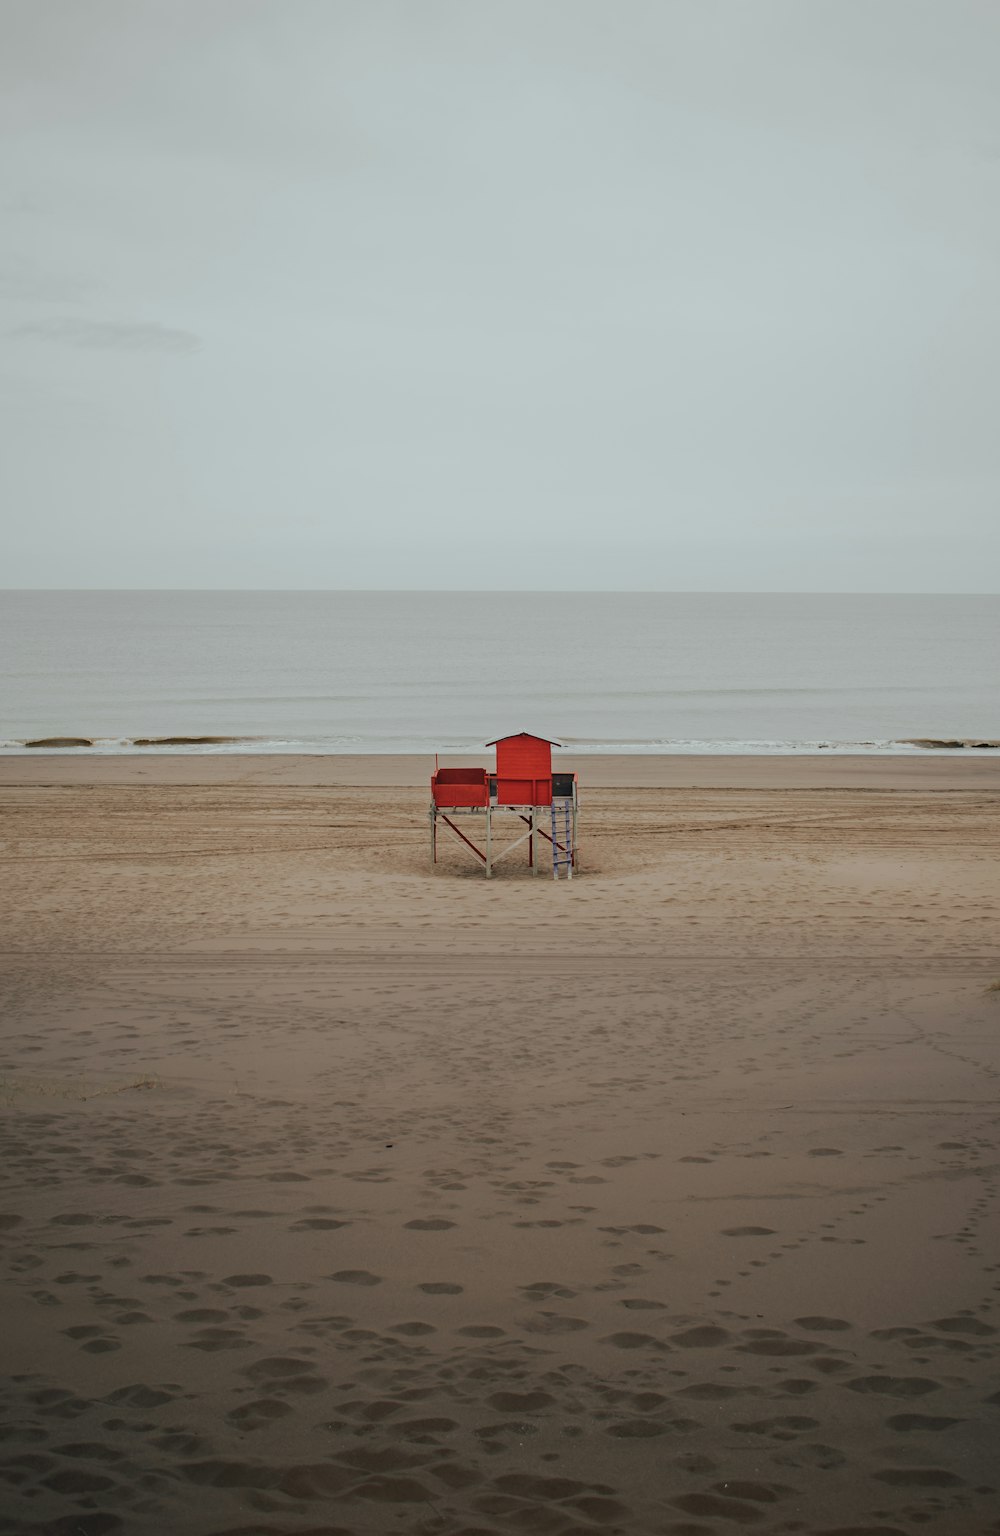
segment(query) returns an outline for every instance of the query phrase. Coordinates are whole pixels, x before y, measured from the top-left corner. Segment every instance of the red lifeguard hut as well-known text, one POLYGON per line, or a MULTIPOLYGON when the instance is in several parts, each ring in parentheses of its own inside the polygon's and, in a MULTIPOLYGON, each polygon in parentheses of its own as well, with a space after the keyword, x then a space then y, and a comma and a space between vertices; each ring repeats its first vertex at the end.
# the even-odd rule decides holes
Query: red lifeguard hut
POLYGON ((496 747, 496 800, 499 805, 525 804, 535 806, 549 805, 552 801, 552 747, 559 744, 522 732, 515 735, 498 739, 486 745, 496 747))
POLYGON ((432 863, 437 863, 438 821, 443 822, 483 865, 487 878, 491 878, 494 865, 523 843, 527 843, 528 863, 533 875, 537 873, 536 835, 551 843, 553 878, 571 878, 578 865, 577 850, 578 793, 576 773, 552 771, 552 748, 560 743, 522 732, 486 744, 496 748, 496 772, 477 768, 437 768, 432 776, 430 818, 432 863), (501 850, 494 852, 493 819, 497 813, 515 816, 529 828, 501 850), (485 826, 485 849, 454 824, 457 816, 480 817, 485 826), (550 824, 550 832, 541 825, 543 820, 550 824))

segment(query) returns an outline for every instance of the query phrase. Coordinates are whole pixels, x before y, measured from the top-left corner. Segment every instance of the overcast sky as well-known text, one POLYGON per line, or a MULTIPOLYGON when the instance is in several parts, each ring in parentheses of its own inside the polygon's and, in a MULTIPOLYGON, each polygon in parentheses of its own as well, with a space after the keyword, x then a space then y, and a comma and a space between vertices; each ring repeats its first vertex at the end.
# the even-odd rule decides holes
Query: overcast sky
POLYGON ((0 0, 0 372, 3 586, 430 587, 997 591, 1000 574, 1000 3, 996 0, 0 0))

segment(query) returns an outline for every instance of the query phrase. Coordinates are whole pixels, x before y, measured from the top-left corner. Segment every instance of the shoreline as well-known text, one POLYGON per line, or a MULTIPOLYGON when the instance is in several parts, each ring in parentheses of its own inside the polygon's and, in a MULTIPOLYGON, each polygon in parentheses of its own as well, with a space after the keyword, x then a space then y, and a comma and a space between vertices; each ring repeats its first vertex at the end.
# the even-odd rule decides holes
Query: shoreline
MULTIPOLYGON (((985 755, 940 756, 868 755, 590 754, 554 753, 554 761, 579 773, 581 788, 662 789, 858 790, 936 792, 1000 792, 1000 757, 985 755)), ((431 754, 317 754, 211 753, 183 754, 150 752, 74 755, 36 751, 0 757, 0 787, 255 785, 382 788, 421 788, 428 785, 435 761, 431 754)), ((492 754, 440 755, 442 765, 492 766, 492 754)))
MULTIPOLYGON (((0 757, 47 753, 100 756, 173 754, 291 756, 434 756, 434 740, 406 741, 396 737, 392 746, 364 743, 361 737, 230 735, 172 735, 147 737, 63 735, 0 738, 0 757)), ((747 738, 598 739, 566 737, 552 746, 558 751, 585 756, 736 756, 860 756, 989 755, 1000 750, 1000 739, 981 736, 904 737, 872 739, 747 738)), ((462 759, 483 752, 482 742, 454 743, 437 747, 439 755, 462 759)))

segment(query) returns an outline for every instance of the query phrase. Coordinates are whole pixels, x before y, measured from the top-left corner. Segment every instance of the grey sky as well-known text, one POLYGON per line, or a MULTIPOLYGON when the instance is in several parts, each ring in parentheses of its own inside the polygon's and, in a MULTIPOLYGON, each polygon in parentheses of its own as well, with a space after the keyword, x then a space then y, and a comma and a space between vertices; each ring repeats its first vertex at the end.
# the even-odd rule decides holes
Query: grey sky
POLYGON ((1000 301, 1000 4, 995 0, 0 0, 0 375, 3 586, 527 587, 997 591, 1000 568, 1000 301))

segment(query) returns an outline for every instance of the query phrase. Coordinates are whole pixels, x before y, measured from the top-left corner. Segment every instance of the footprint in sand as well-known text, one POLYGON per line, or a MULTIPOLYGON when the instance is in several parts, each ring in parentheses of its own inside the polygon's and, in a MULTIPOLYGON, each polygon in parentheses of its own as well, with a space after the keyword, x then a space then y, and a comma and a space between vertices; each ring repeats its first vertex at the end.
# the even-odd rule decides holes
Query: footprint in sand
POLYGON ((117 1339, 107 1336, 100 1327, 82 1326, 63 1330, 66 1335, 80 1342, 80 1348, 88 1353, 97 1354, 117 1351, 122 1347, 117 1339))
POLYGON ((173 1401, 181 1389, 165 1390, 140 1383, 115 1389, 100 1401, 116 1406, 125 1405, 133 1408, 150 1409, 162 1406, 173 1401))
POLYGON ((872 1376, 855 1379, 846 1383, 847 1388, 857 1393, 883 1395, 898 1398, 909 1398, 922 1396, 941 1389, 941 1384, 933 1380, 915 1377, 872 1376))
POLYGON ((910 1413, 889 1416, 885 1422, 887 1427, 899 1433, 922 1432, 940 1432, 966 1422, 964 1419, 910 1413))
POLYGON ((327 1278, 337 1283, 369 1287, 382 1283, 382 1277, 365 1270, 344 1270, 330 1274, 327 1278))
POLYGON ((729 1342, 732 1336, 726 1329, 713 1325, 699 1325, 671 1335, 670 1343, 685 1349, 695 1349, 714 1348, 729 1342))
POLYGON ((541 1477, 523 1472, 502 1474, 493 1480, 493 1486, 503 1493, 530 1500, 535 1503, 566 1500, 590 1491, 587 1484, 561 1477, 541 1477))
POLYGON ((644 1419, 634 1419, 617 1423, 608 1427, 606 1433, 612 1437, 626 1439, 642 1439, 659 1437, 667 1432, 667 1425, 659 1421, 644 1419))
POLYGON ((754 1421, 733 1422, 729 1427, 736 1432, 759 1435, 779 1441, 789 1441, 820 1427, 820 1422, 812 1417, 787 1415, 754 1421))
POLYGON ((873 1478, 894 1487, 955 1487, 963 1485, 964 1480, 956 1474, 942 1468, 912 1468, 889 1469, 872 1473, 873 1478))
POLYGON ((556 1399, 547 1392, 539 1390, 522 1393, 503 1391, 492 1394, 487 1400, 492 1407, 502 1412, 518 1414, 536 1412, 556 1405, 556 1399))
POLYGON ((578 1293, 572 1289, 556 1282, 534 1282, 519 1288, 521 1295, 528 1301, 540 1301, 554 1297, 560 1299, 574 1299, 578 1293))
POLYGON ((766 1484, 747 1480, 729 1480, 714 1485, 714 1491, 731 1497, 749 1500, 755 1503, 772 1504, 785 1498, 797 1496, 799 1491, 786 1485, 770 1483, 766 1484))
POLYGON ((114 1487, 114 1480, 101 1474, 89 1472, 83 1469, 70 1468, 58 1471, 43 1480, 44 1486, 60 1494, 82 1496, 104 1492, 114 1487))
POLYGON ((988 1337, 993 1336, 997 1333, 997 1329, 972 1316, 953 1316, 932 1321, 929 1326, 943 1332, 963 1334, 978 1337, 988 1337))
POLYGON ((712 1493, 693 1493, 675 1498, 670 1501, 676 1508, 693 1515, 722 1518, 740 1525, 755 1522, 761 1518, 761 1511, 757 1503, 731 1497, 726 1494, 712 1493))
POLYGON ((241 1431, 252 1431, 269 1426, 275 1420, 292 1412, 292 1406, 277 1399, 261 1398, 240 1406, 226 1415, 226 1421, 241 1431))
POLYGON ((543 1312, 533 1317, 522 1320, 519 1325, 525 1332, 544 1335, 556 1335, 582 1331, 590 1326, 587 1320, 576 1317, 566 1316, 550 1312, 543 1312))
POLYGON ((265 1357, 244 1369, 243 1374, 255 1383, 260 1382, 272 1391, 290 1391, 300 1393, 313 1393, 323 1390, 329 1384, 326 1378, 316 1375, 311 1362, 293 1357, 265 1357))
POLYGON ((819 1383, 805 1378, 785 1378, 776 1383, 775 1389, 778 1394, 797 1397, 805 1396, 819 1390, 819 1383))
POLYGON ((791 1338, 779 1332, 768 1330, 747 1330, 745 1336, 746 1341, 738 1346, 740 1352, 772 1357, 811 1355, 817 1354, 822 1346, 812 1341, 791 1338))
POLYGON ((818 1442, 798 1446, 794 1451, 772 1454, 776 1464, 798 1468, 813 1468, 824 1471, 833 1470, 845 1465, 848 1459, 842 1452, 818 1442))
POLYGON ((199 1330, 196 1336, 186 1342, 186 1347, 198 1349, 205 1352, 217 1352, 225 1350, 238 1350, 251 1347, 251 1341, 240 1332, 232 1329, 210 1327, 199 1330))
POLYGON ((667 1351, 668 1346, 653 1336, 645 1333, 622 1331, 604 1337, 601 1342, 622 1350, 645 1349, 661 1352, 667 1351))
POLYGON ((415 1219, 404 1223, 405 1229, 421 1231, 443 1231, 448 1230, 456 1226, 455 1222, 441 1218, 432 1218, 428 1219, 415 1219))
POLYGON ((711 1382, 692 1383, 678 1390, 676 1395, 698 1401, 726 1401, 735 1397, 746 1395, 746 1389, 727 1386, 719 1383, 711 1382))

